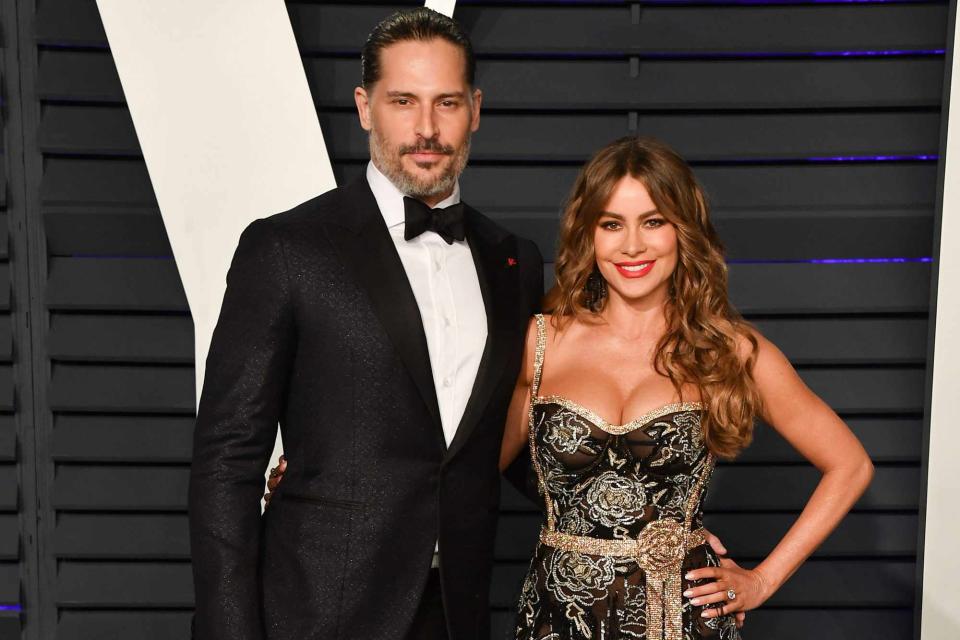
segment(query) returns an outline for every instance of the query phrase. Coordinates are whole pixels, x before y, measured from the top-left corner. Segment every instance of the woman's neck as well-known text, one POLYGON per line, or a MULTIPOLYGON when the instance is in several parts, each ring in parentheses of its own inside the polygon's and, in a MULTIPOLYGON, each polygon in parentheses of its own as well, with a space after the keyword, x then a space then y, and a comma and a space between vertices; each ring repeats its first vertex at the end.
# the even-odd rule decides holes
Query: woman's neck
POLYGON ((637 340, 650 337, 655 335, 659 339, 666 329, 665 301, 628 302, 612 294, 600 316, 603 321, 615 335, 627 340, 637 340))

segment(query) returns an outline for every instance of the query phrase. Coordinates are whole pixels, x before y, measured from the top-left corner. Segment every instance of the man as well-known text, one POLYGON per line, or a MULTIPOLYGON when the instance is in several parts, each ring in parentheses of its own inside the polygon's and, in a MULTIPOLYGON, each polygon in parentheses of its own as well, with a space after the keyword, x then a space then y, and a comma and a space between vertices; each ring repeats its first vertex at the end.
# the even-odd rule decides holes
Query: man
POLYGON ((190 491, 191 538, 196 596, 194 632, 196 639, 262 640, 450 638, 489 639, 488 596, 500 481, 497 464, 505 413, 518 371, 526 324, 542 296, 542 259, 534 243, 513 236, 459 200, 458 177, 467 162, 471 132, 477 131, 482 94, 474 85, 474 57, 469 41, 454 21, 426 8, 393 15, 375 28, 363 49, 363 84, 354 93, 361 124, 369 133, 371 160, 364 177, 281 214, 253 223, 242 235, 230 271, 220 319, 212 341, 197 420, 190 491), (278 422, 288 462, 284 479, 261 523, 259 500, 278 422))

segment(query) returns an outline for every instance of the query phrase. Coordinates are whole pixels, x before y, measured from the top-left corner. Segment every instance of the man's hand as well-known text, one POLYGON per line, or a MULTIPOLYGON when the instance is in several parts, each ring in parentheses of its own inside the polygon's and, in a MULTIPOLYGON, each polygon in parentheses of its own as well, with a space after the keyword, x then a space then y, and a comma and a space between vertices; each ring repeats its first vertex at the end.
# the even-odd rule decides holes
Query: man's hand
POLYGON ((270 470, 267 486, 268 491, 264 495, 265 506, 268 506, 273 493, 278 487, 283 475, 285 472, 287 463, 285 457, 281 455, 278 462, 278 465, 270 470))
MULTIPOLYGON (((734 561, 726 557, 727 550, 718 537, 713 534, 709 531, 706 531, 706 540, 715 553, 720 557, 720 566, 723 568, 733 568, 740 569, 739 565, 734 561)), ((735 613, 735 620, 738 628, 742 628, 745 622, 746 612, 738 609, 735 613)))

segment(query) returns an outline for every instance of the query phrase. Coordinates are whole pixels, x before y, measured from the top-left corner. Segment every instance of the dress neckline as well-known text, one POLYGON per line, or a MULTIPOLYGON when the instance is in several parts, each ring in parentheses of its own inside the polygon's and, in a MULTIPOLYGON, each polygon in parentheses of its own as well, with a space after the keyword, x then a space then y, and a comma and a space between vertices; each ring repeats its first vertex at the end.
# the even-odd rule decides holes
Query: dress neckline
POLYGON ((594 411, 574 401, 559 395, 552 395, 542 396, 538 394, 534 396, 533 401, 534 405, 555 404, 571 411, 592 422, 603 431, 612 435, 622 435, 647 425, 657 419, 670 414, 691 411, 703 411, 703 406, 701 402, 675 402, 662 405, 648 411, 640 416, 621 425, 611 424, 594 411))
POLYGON ((532 410, 534 406, 542 404, 555 404, 565 408, 592 422, 602 430, 612 435, 623 435, 644 426, 657 419, 669 414, 690 411, 703 411, 702 402, 678 402, 661 405, 622 425, 615 425, 608 422, 596 412, 574 401, 559 395, 540 396, 540 388, 547 336, 546 323, 544 314, 535 314, 537 326, 537 338, 534 362, 534 375, 531 386, 531 401, 530 405, 532 425, 532 410))

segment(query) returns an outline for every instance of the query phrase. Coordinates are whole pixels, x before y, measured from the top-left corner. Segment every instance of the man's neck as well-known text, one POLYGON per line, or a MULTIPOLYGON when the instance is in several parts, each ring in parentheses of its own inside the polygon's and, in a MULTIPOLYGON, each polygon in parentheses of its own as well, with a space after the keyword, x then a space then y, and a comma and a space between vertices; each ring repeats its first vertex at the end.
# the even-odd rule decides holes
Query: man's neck
POLYGON ((453 192, 453 187, 451 189, 439 195, 420 198, 419 199, 427 205, 432 208, 444 200, 450 197, 453 192))

